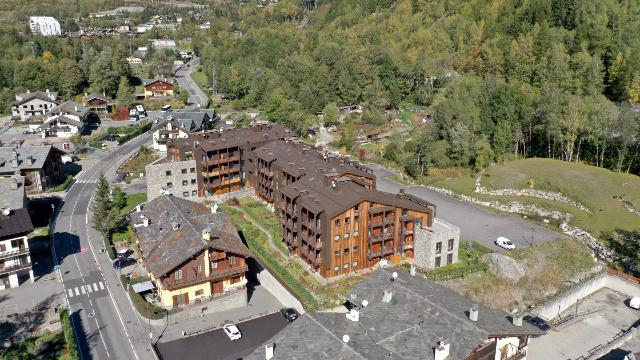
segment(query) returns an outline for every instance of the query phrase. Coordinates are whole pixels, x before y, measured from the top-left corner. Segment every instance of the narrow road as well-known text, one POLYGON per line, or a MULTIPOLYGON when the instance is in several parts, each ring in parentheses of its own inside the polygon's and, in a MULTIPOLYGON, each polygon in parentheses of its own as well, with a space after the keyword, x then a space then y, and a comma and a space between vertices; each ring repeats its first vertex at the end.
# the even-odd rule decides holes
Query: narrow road
POLYGON ((95 189, 97 179, 102 172, 108 179, 112 178, 119 164, 142 145, 151 141, 151 133, 146 133, 115 150, 79 176, 69 190, 55 222, 53 243, 54 263, 60 266, 59 274, 64 288, 65 299, 69 305, 72 323, 79 346, 81 360, 96 359, 156 359, 152 349, 147 326, 138 318, 127 295, 122 287, 107 255, 99 251, 103 246, 100 235, 91 226, 90 201, 95 189))
POLYGON ((440 218, 457 226, 461 229, 461 239, 475 241, 497 252, 503 250, 494 244, 495 239, 501 236, 506 237, 513 241, 517 248, 527 247, 563 237, 561 233, 552 231, 544 227, 526 221, 518 217, 506 214, 499 215, 491 211, 427 188, 423 186, 403 186, 387 178, 395 174, 381 166, 373 164, 369 166, 375 173, 378 190, 394 193, 398 193, 401 188, 405 189, 406 193, 419 197, 436 205, 436 217, 440 218))
POLYGON ((185 108, 191 110, 206 106, 208 102, 208 97, 198 85, 191 77, 191 73, 196 70, 200 63, 200 58, 195 57, 189 62, 179 67, 175 73, 175 78, 181 89, 186 90, 189 94, 189 105, 185 108))

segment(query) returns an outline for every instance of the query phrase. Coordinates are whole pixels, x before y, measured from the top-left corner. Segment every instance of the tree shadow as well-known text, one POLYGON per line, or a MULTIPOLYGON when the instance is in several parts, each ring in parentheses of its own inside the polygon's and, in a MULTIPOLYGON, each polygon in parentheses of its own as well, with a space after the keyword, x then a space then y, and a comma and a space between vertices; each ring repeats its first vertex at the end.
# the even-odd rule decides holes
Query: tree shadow
MULTIPOLYGON (((48 314, 52 311, 54 311, 53 306, 57 299, 56 294, 52 294, 41 301, 30 310, 19 313, 10 313, 6 315, 6 318, 0 321, 0 341, 18 342, 25 338, 31 337, 39 328, 47 325, 48 314)), ((8 299, 8 295, 3 295, 0 299, 0 303, 8 299)))
POLYGON ((75 335, 79 351, 83 360, 92 359, 91 348, 95 348, 102 346, 99 342, 100 331, 104 329, 104 326, 92 332, 88 331, 80 315, 83 310, 79 309, 70 314, 70 319, 75 331, 75 335))

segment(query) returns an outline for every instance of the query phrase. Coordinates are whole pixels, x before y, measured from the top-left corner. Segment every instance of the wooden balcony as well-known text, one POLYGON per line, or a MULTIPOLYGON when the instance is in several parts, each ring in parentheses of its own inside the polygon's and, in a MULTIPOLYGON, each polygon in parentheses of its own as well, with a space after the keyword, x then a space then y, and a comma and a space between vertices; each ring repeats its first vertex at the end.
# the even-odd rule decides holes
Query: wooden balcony
POLYGON ((248 265, 234 267, 221 270, 217 270, 213 269, 212 273, 208 276, 198 277, 192 279, 176 282, 169 285, 165 285, 165 289, 170 291, 179 289, 187 287, 206 282, 224 279, 232 276, 244 274, 248 271, 248 265))

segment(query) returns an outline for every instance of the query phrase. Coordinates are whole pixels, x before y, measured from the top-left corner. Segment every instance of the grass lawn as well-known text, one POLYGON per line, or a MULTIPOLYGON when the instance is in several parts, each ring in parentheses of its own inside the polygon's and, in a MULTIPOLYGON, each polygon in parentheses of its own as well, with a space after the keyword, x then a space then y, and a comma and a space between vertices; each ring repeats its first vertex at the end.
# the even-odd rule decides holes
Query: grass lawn
POLYGON ((70 359, 65 352, 66 345, 64 335, 62 331, 57 331, 55 332, 48 332, 38 337, 29 339, 13 345, 6 349, 0 350, 0 360, 14 360, 31 359, 54 360, 63 360, 70 359))
POLYGON ((571 213, 574 217, 573 223, 598 236, 605 232, 617 229, 628 230, 637 229, 640 222, 640 217, 627 211, 617 197, 621 196, 636 208, 640 208, 640 177, 630 174, 621 174, 592 166, 549 159, 535 158, 515 161, 490 167, 483 175, 482 184, 489 189, 513 188, 520 189, 529 187, 529 182, 536 189, 559 192, 574 200, 586 205, 593 213, 589 214, 569 205, 540 199, 523 197, 506 197, 484 196, 474 193, 475 176, 462 176, 436 182, 434 186, 450 189, 456 192, 471 195, 482 199, 501 200, 515 200, 525 203, 530 203, 571 213))
POLYGON ((191 77, 198 85, 201 89, 207 89, 209 86, 209 81, 205 73, 201 71, 203 70, 199 66, 198 70, 191 73, 191 77))
POLYGON ((124 173, 129 174, 129 173, 134 174, 130 177, 135 178, 139 177, 140 173, 145 173, 145 166, 157 160, 159 157, 157 154, 151 151, 141 151, 128 161, 124 165, 121 169, 124 173))
POLYGON ((131 194, 127 194, 127 203, 124 209, 122 210, 125 215, 127 213, 134 209, 137 205, 143 203, 147 201, 147 194, 145 193, 135 193, 131 194))
MULTIPOLYGON (((458 255, 458 262, 453 264, 446 265, 436 269, 426 270, 417 270, 427 278, 434 281, 442 281, 462 278, 476 272, 488 270, 488 265, 479 258, 483 255, 491 252, 491 250, 475 242, 471 242, 469 247, 466 242, 461 242, 458 255)), ((410 267, 407 263, 402 266, 408 271, 410 267)))
POLYGON ((591 252, 582 243, 569 239, 558 239, 535 247, 518 249, 506 254, 515 259, 524 266, 526 275, 516 284, 512 284, 502 279, 496 278, 490 271, 480 271, 461 278, 444 282, 443 284, 469 298, 484 304, 510 311, 516 308, 522 309, 531 304, 540 304, 558 292, 571 285, 570 280, 574 280, 579 275, 593 268, 596 264, 591 256, 591 252))

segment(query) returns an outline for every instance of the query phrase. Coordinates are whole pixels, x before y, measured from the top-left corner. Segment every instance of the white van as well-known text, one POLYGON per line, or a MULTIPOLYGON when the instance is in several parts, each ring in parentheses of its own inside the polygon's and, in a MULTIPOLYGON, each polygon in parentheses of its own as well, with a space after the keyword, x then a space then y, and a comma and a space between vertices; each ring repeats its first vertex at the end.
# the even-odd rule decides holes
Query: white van
POLYGON ((147 116, 147 112, 146 111, 142 105, 138 105, 137 104, 136 109, 138 113, 138 116, 141 118, 143 118, 147 116))
POLYGON ((161 112, 165 113, 166 112, 170 112, 172 110, 171 105, 166 105, 161 108, 161 112))

